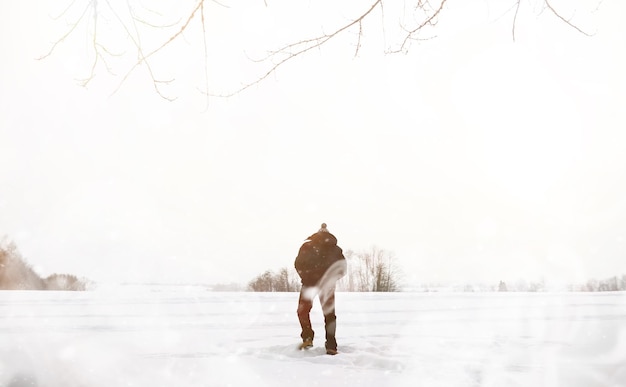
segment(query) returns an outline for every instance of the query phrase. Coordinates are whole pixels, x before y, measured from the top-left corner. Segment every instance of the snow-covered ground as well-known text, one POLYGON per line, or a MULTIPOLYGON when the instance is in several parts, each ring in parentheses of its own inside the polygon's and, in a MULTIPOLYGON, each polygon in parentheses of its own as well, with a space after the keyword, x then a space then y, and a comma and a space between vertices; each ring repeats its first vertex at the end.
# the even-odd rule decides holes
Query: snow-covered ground
POLYGON ((296 313, 297 293, 216 293, 197 286, 115 286, 87 292, 0 291, 0 386, 4 387, 233 386, 439 386, 516 386, 611 387, 626 386, 626 293, 391 293, 337 293, 339 356, 329 356, 324 352, 322 314, 317 300, 311 314, 317 336, 314 349, 298 352, 299 330, 296 313))

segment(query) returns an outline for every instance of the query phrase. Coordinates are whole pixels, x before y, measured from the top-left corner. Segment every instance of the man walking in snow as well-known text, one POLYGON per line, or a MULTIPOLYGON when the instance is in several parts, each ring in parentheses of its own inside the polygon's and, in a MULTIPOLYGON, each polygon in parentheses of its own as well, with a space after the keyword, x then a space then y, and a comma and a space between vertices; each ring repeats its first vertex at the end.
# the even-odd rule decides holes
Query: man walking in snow
POLYGON ((301 350, 309 348, 313 345, 314 332, 311 325, 310 314, 314 297, 319 296, 320 302, 324 315, 326 338, 325 346, 328 355, 337 355, 335 301, 335 282, 346 274, 347 266, 342 250, 337 244, 337 238, 327 230, 327 225, 323 223, 319 231, 309 237, 301 247, 295 261, 295 267, 301 279, 302 286, 299 298, 297 313, 302 330, 301 335, 303 342, 300 346, 301 350))

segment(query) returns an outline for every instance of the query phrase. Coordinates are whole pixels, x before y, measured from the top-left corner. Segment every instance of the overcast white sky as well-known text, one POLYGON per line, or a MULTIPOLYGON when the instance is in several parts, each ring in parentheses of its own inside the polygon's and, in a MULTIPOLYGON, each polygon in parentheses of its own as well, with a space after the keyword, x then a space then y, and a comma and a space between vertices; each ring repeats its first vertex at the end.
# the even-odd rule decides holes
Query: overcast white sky
MULTIPOLYGON (((230 99, 210 98, 208 111, 199 90, 205 87, 199 24, 168 52, 154 58, 154 70, 177 81, 166 91, 179 98, 171 103, 157 96, 144 68, 138 68, 112 97, 126 69, 122 59, 110 59, 117 76, 108 75, 101 62, 88 89, 74 81, 90 73, 90 37, 84 26, 75 30, 50 58, 36 62, 66 30, 65 19, 52 20, 64 7, 44 1, 0 3, 0 234, 16 242, 22 254, 42 275, 63 271, 101 281, 246 282, 265 270, 291 266, 302 240, 326 221, 344 249, 362 250, 374 245, 395 253, 408 281, 551 279, 571 281, 625 274, 626 234, 626 55, 625 2, 605 0, 597 10, 595 1, 552 2, 594 36, 586 37, 525 1, 518 17, 516 43, 511 38, 512 13, 500 17, 507 6, 477 0, 460 4, 449 2, 433 39, 413 45, 408 55, 384 55, 384 48, 396 41, 397 25, 392 9, 383 30, 379 12, 365 25, 360 55, 353 57, 356 31, 283 67, 266 81, 230 99)), ((267 9, 260 0, 224 8, 212 4, 207 13, 209 87, 213 92, 228 91, 264 72, 264 66, 249 59, 314 32, 326 31, 368 7, 368 0, 342 8, 303 1, 268 1, 267 9)), ((134 60, 132 49, 114 33, 115 19, 103 14, 100 20, 109 50, 134 60)), ((163 15, 186 11, 182 6, 176 10, 159 9, 163 15)))

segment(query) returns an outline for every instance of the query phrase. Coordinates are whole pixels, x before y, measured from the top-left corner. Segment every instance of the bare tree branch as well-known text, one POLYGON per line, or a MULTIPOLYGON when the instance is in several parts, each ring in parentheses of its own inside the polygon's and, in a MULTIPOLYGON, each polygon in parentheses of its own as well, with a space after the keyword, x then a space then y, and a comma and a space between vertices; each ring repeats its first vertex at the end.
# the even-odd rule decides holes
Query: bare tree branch
POLYGON ((516 24, 518 13, 520 8, 521 0, 516 0, 515 11, 513 20, 512 25, 512 38, 514 42, 515 40, 515 32, 516 24))
POLYGON ((230 7, 216 0, 211 0, 216 4, 222 6, 224 8, 230 8, 230 7))
POLYGON ((355 52, 354 57, 357 57, 361 46, 361 41, 363 34, 362 25, 362 21, 359 21, 358 25, 359 27, 357 42, 355 52))
POLYGON ((209 103, 209 83, 208 78, 209 80, 208 67, 208 50, 206 34, 206 29, 204 11, 204 7, 202 4, 201 9, 201 22, 203 34, 204 57, 205 83, 205 87, 206 103, 205 110, 208 109, 209 103))
POLYGON ((382 0, 376 0, 367 10, 358 17, 352 21, 329 34, 324 34, 314 38, 304 40, 289 44, 278 50, 271 52, 266 58, 260 61, 272 59, 280 55, 286 55, 284 58, 280 59, 264 74, 251 83, 246 84, 235 91, 227 94, 213 95, 219 97, 230 97, 240 93, 245 90, 261 82, 271 75, 282 65, 311 50, 320 47, 332 39, 353 26, 360 23, 378 6, 382 4, 382 0), (289 51, 295 47, 295 51, 289 51))
POLYGON ((152 28, 168 28, 173 27, 179 24, 181 20, 181 19, 169 24, 165 24, 159 25, 153 24, 141 18, 136 17, 132 11, 132 9, 129 9, 129 11, 133 16, 133 20, 134 20, 152 28))
POLYGON ((545 2, 546 7, 556 16, 560 19, 566 24, 573 28, 584 35, 588 36, 592 36, 592 34, 587 33, 577 26, 573 24, 570 20, 566 19, 557 11, 553 8, 549 1, 550 0, 544 0, 545 2))
MULTIPOLYGON (((437 18, 439 14, 443 8, 447 0, 441 0, 441 2, 431 15, 426 18, 422 23, 418 24, 416 28, 410 29, 402 28, 406 31, 406 35, 402 43, 399 48, 388 52, 393 53, 405 52, 405 48, 408 42, 412 40, 418 40, 415 35, 420 32, 427 26, 435 26, 437 18)), ((418 0, 418 2, 416 6, 416 10, 419 9, 425 10, 426 6, 427 7, 431 8, 429 1, 418 0)))
MULTIPOLYGON (((48 52, 36 59, 41 60, 50 56, 68 37, 76 32, 78 25, 83 23, 90 12, 94 23, 87 22, 87 33, 90 39, 88 48, 93 57, 89 64, 89 75, 79 83, 85 87, 95 77, 99 65, 103 64, 108 72, 115 76, 113 69, 108 62, 114 57, 122 57, 125 53, 118 54, 107 48, 103 34, 107 32, 99 20, 99 12, 113 13, 120 30, 125 32, 133 48, 137 50, 137 58, 122 71, 121 80, 112 94, 116 93, 139 67, 143 65, 152 82, 156 93, 163 98, 170 101, 175 99, 164 94, 161 89, 166 85, 172 83, 175 79, 160 80, 152 67, 152 61, 157 53, 165 52, 173 42, 180 38, 185 39, 185 33, 189 28, 194 18, 199 20, 203 36, 204 74, 204 90, 197 89, 207 96, 207 107, 209 96, 230 97, 262 82, 284 65, 314 49, 319 49, 338 36, 345 35, 351 31, 356 31, 356 40, 354 48, 354 57, 358 57, 362 50, 370 17, 375 9, 380 8, 385 48, 385 53, 405 53, 409 51, 411 42, 429 39, 435 36, 423 37, 426 32, 433 31, 442 15, 448 0, 405 0, 399 28, 401 34, 396 45, 390 50, 387 46, 387 32, 384 28, 389 17, 385 13, 384 4, 386 0, 370 0, 370 5, 355 16, 337 26, 329 33, 323 31, 320 35, 286 44, 276 50, 271 50, 261 59, 250 59, 267 67, 253 81, 243 84, 234 91, 223 94, 209 94, 209 47, 207 39, 207 28, 205 16, 205 6, 212 3, 228 8, 221 0, 213 0, 209 3, 202 0, 193 0, 192 6, 183 16, 174 22, 158 23, 139 16, 132 7, 130 0, 126 1, 128 9, 121 16, 109 1, 85 0, 83 4, 76 0, 67 0, 71 2, 59 15, 51 18, 56 20, 66 16, 74 10, 78 11, 73 23, 68 23, 68 28, 62 36, 54 42, 48 52), (177 30, 168 32, 163 39, 158 41, 156 46, 148 50, 143 43, 138 24, 145 27, 149 31, 161 29, 165 30, 179 26, 177 30), (79 8, 86 3, 84 10, 79 8)), ((553 7, 550 0, 538 0, 544 7, 561 21, 585 36, 592 36, 553 7)), ((512 6, 505 14, 513 11, 511 31, 513 42, 517 39, 516 33, 522 0, 511 0, 512 6)), ((162 18, 162 13, 143 7, 147 10, 162 18)), ((263 0, 265 7, 269 7, 267 0, 263 0)), ((599 2, 598 8, 603 0, 589 0, 599 2)))
MULTIPOLYGON (((159 96, 169 101, 174 101, 177 97, 169 97, 163 94, 159 88, 159 85, 172 83, 175 79, 165 80, 158 80, 155 76, 151 66, 144 56, 142 46, 140 42, 140 35, 136 25, 133 21, 137 20, 133 17, 132 18, 136 34, 136 38, 131 32, 127 26, 122 20, 118 13, 112 8, 108 0, 106 0, 111 10, 127 34, 127 35, 136 47, 138 55, 138 63, 144 63, 152 81, 155 90, 159 96)), ((116 93, 121 87, 130 74, 137 66, 136 64, 122 80, 118 86, 113 92, 112 95, 116 93)))
POLYGON ((63 16, 72 8, 76 1, 77 0, 72 0, 72 2, 57 16, 50 16, 52 20, 57 20, 61 18, 63 16))
POLYGON ((150 57, 163 49, 177 38, 182 35, 189 25, 191 21, 194 17, 197 11, 203 8, 204 0, 199 0, 198 4, 193 10, 186 21, 181 27, 179 31, 174 34, 165 42, 160 46, 144 56, 141 56, 135 64, 126 74, 123 79, 121 83, 123 83, 128 77, 138 66, 147 61, 150 57))
MULTIPOLYGON (((63 36, 53 43, 53 45, 47 53, 40 57, 36 58, 37 60, 41 60, 46 58, 50 56, 54 51, 58 45, 64 41, 75 29, 81 22, 83 18, 89 9, 93 5, 93 1, 90 1, 87 5, 82 13, 78 19, 75 23, 71 24, 71 27, 63 36)), ((62 17, 66 13, 67 13, 69 9, 74 3, 73 1, 70 6, 64 10, 64 12, 59 15, 58 18, 62 17)))
POLYGON ((90 3, 93 5, 92 15, 93 19, 93 28, 91 44, 94 54, 94 59, 93 59, 90 73, 88 77, 79 81, 79 84, 84 87, 95 77, 95 72, 96 66, 98 62, 102 57, 98 49, 97 37, 98 27, 98 21, 97 2, 94 1, 90 3))

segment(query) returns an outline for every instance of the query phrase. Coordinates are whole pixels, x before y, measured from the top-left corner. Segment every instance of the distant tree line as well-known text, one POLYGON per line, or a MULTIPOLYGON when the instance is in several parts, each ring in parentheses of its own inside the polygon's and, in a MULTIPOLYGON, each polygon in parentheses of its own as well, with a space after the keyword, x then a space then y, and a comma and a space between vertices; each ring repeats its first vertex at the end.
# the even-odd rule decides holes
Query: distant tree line
MULTIPOLYGON (((358 253, 350 250, 344 252, 347 261, 348 269, 348 274, 337 283, 337 289, 341 291, 358 292, 393 292, 400 291, 401 272, 393 253, 376 247, 371 247, 370 249, 358 253)), ((300 290, 300 280, 294 268, 282 268, 277 272, 267 271, 251 280, 248 284, 248 290, 256 292, 294 292, 300 290)))
MULTIPOLYGON (((617 276, 601 280, 592 279, 583 284, 571 284, 566 287, 567 291, 590 292, 625 291, 626 291, 626 275, 622 275, 621 278, 617 276)), ((539 292, 548 290, 544 281, 540 281, 527 283, 526 281, 518 281, 512 287, 508 286, 505 282, 501 281, 498 287, 498 291, 512 291, 535 292, 539 292)))
POLYGON ((71 290, 75 291, 86 290, 87 281, 68 274, 53 274, 45 278, 41 278, 23 258, 17 249, 16 245, 12 242, 8 242, 5 237, 0 240, 0 290, 71 290))
MULTIPOLYGON (((567 286, 566 290, 570 291, 585 292, 597 292, 620 291, 626 291, 626 273, 620 277, 615 276, 602 280, 592 279, 583 284, 572 284, 567 286)), ((540 281, 527 283, 526 281, 518 281, 511 287, 501 280, 498 286, 498 291, 516 291, 539 292, 547 290, 546 287, 545 281, 540 281)))
MULTIPOLYGON (((529 282, 524 280, 519 280, 512 283, 507 284, 506 282, 500 281, 497 287, 497 291, 502 292, 510 291, 515 292, 541 292, 546 290, 546 285, 544 280, 534 281, 529 282)), ((491 290, 496 290, 494 289, 488 289, 491 290)))
POLYGON ((571 291, 595 292, 618 291, 626 291, 626 273, 620 277, 615 276, 602 280, 591 279, 586 283, 582 285, 575 285, 571 286, 571 291))
POLYGON ((258 276, 248 283, 248 290, 256 292, 292 292, 299 291, 299 280, 295 269, 281 268, 277 274, 269 270, 258 276))

